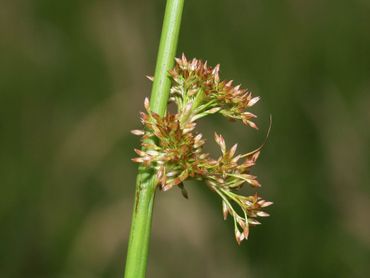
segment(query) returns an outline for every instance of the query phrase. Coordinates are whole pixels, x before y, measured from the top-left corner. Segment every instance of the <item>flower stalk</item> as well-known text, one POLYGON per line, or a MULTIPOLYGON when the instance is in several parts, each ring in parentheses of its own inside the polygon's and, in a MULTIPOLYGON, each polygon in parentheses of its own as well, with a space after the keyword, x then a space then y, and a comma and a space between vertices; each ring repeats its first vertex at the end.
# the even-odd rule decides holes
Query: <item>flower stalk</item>
MULTIPOLYGON (((135 202, 133 211, 130 235, 126 260, 125 273, 125 278, 140 278, 145 277, 147 263, 149 240, 150 236, 152 213, 153 204, 157 182, 156 172, 151 168, 140 164, 136 184, 135 202)), ((173 67, 180 27, 184 0, 167 0, 159 48, 157 58, 155 73, 155 78, 152 89, 150 104, 150 110, 160 117, 165 116, 171 83, 167 72, 173 67)), ((148 138, 146 144, 151 144, 153 138, 148 138)))

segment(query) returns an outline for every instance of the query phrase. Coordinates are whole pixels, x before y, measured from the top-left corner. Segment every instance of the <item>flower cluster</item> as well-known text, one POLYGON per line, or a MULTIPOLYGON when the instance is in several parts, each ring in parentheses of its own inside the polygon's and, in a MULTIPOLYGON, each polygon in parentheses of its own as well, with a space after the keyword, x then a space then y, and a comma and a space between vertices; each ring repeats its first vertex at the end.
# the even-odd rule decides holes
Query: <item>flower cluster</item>
POLYGON ((143 102, 147 113, 141 113, 141 121, 144 126, 144 130, 132 130, 133 134, 141 136, 142 150, 135 150, 138 156, 132 160, 155 169, 159 186, 164 191, 178 185, 185 196, 187 196, 183 183, 187 179, 195 179, 205 181, 209 188, 221 196, 224 218, 229 214, 234 218, 235 235, 238 243, 248 238, 249 226, 260 224, 255 218, 269 216, 262 209, 273 203, 262 199, 257 194, 250 196, 244 196, 236 193, 246 182, 253 187, 261 187, 256 177, 250 173, 250 168, 254 166, 259 155, 261 147, 249 153, 236 155, 237 144, 228 149, 222 136, 215 133, 215 140, 221 150, 221 156, 213 160, 202 148, 205 142, 200 133, 195 132, 196 120, 208 115, 218 113, 232 120, 240 120, 246 125, 257 128, 252 119, 257 117, 246 110, 258 101, 260 97, 252 97, 252 94, 238 85, 234 87, 231 81, 220 81, 219 74, 219 65, 213 68, 208 66, 206 62, 197 59, 187 60, 183 54, 180 59, 176 59, 176 66, 169 72, 172 79, 172 84, 169 101, 175 103, 177 107, 177 113, 168 112, 162 117, 150 110, 148 98, 143 102), (235 209, 236 205, 240 209, 235 209))

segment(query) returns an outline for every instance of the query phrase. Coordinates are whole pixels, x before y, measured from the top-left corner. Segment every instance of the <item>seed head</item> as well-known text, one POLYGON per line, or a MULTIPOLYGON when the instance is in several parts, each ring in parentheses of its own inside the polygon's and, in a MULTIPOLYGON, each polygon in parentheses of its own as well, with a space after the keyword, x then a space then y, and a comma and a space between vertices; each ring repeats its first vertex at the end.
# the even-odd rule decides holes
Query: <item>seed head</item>
MULTIPOLYGON (((222 201, 222 208, 224 220, 230 214, 234 220, 235 238, 239 244, 249 236, 250 226, 261 224, 256 218, 270 216, 263 209, 273 204, 262 199, 257 194, 246 196, 235 193, 247 182, 253 189, 261 186, 256 177, 251 174, 251 169, 256 163, 263 145, 249 153, 237 154, 237 143, 228 149, 224 137, 220 134, 215 133, 214 138, 220 149, 221 155, 215 159, 203 152, 204 140, 201 133, 195 132, 196 120, 209 115, 218 113, 232 120, 239 120, 246 125, 258 129, 253 121, 257 116, 247 110, 259 101, 260 97, 253 97, 251 93, 239 85, 233 87, 233 81, 220 81, 220 64, 212 68, 207 63, 197 59, 188 60, 184 54, 179 58, 175 58, 176 66, 169 72, 172 82, 169 101, 175 103, 177 107, 177 113, 167 112, 163 118, 150 109, 150 100, 146 97, 144 103, 145 112, 141 112, 141 122, 144 126, 144 130, 132 130, 133 135, 141 136, 141 150, 134 149, 138 157, 131 159, 135 162, 140 163, 155 170, 159 188, 165 191, 175 186, 179 187, 183 196, 187 199, 188 195, 183 182, 189 179, 201 180, 213 191, 219 195, 222 201)), ((153 77, 147 77, 153 81, 153 77)))

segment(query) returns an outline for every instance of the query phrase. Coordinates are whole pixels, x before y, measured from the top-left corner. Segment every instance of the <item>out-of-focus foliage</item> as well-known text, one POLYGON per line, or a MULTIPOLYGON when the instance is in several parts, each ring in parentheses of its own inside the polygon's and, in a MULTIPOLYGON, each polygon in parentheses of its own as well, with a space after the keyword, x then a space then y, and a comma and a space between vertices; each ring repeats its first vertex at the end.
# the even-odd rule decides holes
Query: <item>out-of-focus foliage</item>
MULTIPOLYGON (((370 2, 366 0, 330 1, 279 1, 235 0, 231 1, 189 0, 185 5, 178 52, 208 60, 211 65, 222 64, 222 77, 242 84, 263 99, 254 110, 261 117, 256 121, 261 130, 267 130, 269 114, 273 115, 272 133, 254 173, 258 175, 263 196, 275 203, 269 211, 272 216, 254 230, 253 236, 239 247, 230 235, 232 225, 223 225, 219 200, 197 183, 187 185, 191 200, 184 200, 176 190, 157 194, 148 273, 148 277, 368 277, 370 273, 370 171, 370 2)), ((139 127, 138 111, 142 110, 142 99, 150 93, 150 83, 143 76, 153 73, 165 1, 141 1, 125 0, 87 1, 3 0, 0 11, 0 272, 1 277, 119 277, 123 271, 134 191, 136 166, 130 161, 139 142, 128 131, 139 127)), ((225 134, 228 142, 239 142, 240 150, 247 150, 261 142, 266 133, 247 130, 220 118, 201 123, 211 145, 213 130, 225 134)))

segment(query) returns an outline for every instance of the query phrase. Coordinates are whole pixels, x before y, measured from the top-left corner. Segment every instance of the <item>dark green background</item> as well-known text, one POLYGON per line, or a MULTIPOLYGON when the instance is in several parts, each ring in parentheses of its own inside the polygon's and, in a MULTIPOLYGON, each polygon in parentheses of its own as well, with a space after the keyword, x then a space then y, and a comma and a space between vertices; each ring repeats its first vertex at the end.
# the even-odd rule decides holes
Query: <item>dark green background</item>
MULTIPOLYGON (((247 152, 262 142, 267 129, 269 115, 274 116, 271 135, 254 171, 263 185, 259 194, 275 203, 269 210, 272 216, 263 220, 263 225, 252 229, 250 239, 238 247, 234 240, 232 222, 222 220, 220 201, 201 183, 189 184, 190 200, 184 200, 176 188, 167 193, 157 193, 148 271, 148 277, 370 277, 370 36, 370 0, 341 1, 333 0, 271 0, 189 1, 185 3, 178 53, 185 52, 188 57, 207 59, 211 65, 221 63, 221 77, 241 83, 263 99, 252 110, 259 115, 260 133, 220 118, 203 121, 201 127, 208 138, 209 150, 213 153, 215 145, 211 136, 214 131, 224 134, 229 145, 239 141, 239 151, 247 152)), ((143 99, 150 94, 150 82, 143 76, 153 73, 160 33, 165 1, 111 0, 100 1, 2 0, 0 12, 0 277, 120 277, 123 270, 133 201, 136 166, 130 160, 139 141, 128 131, 140 127, 138 113, 143 107, 143 99)), ((251 188, 245 188, 246 193, 255 193, 251 188)))

